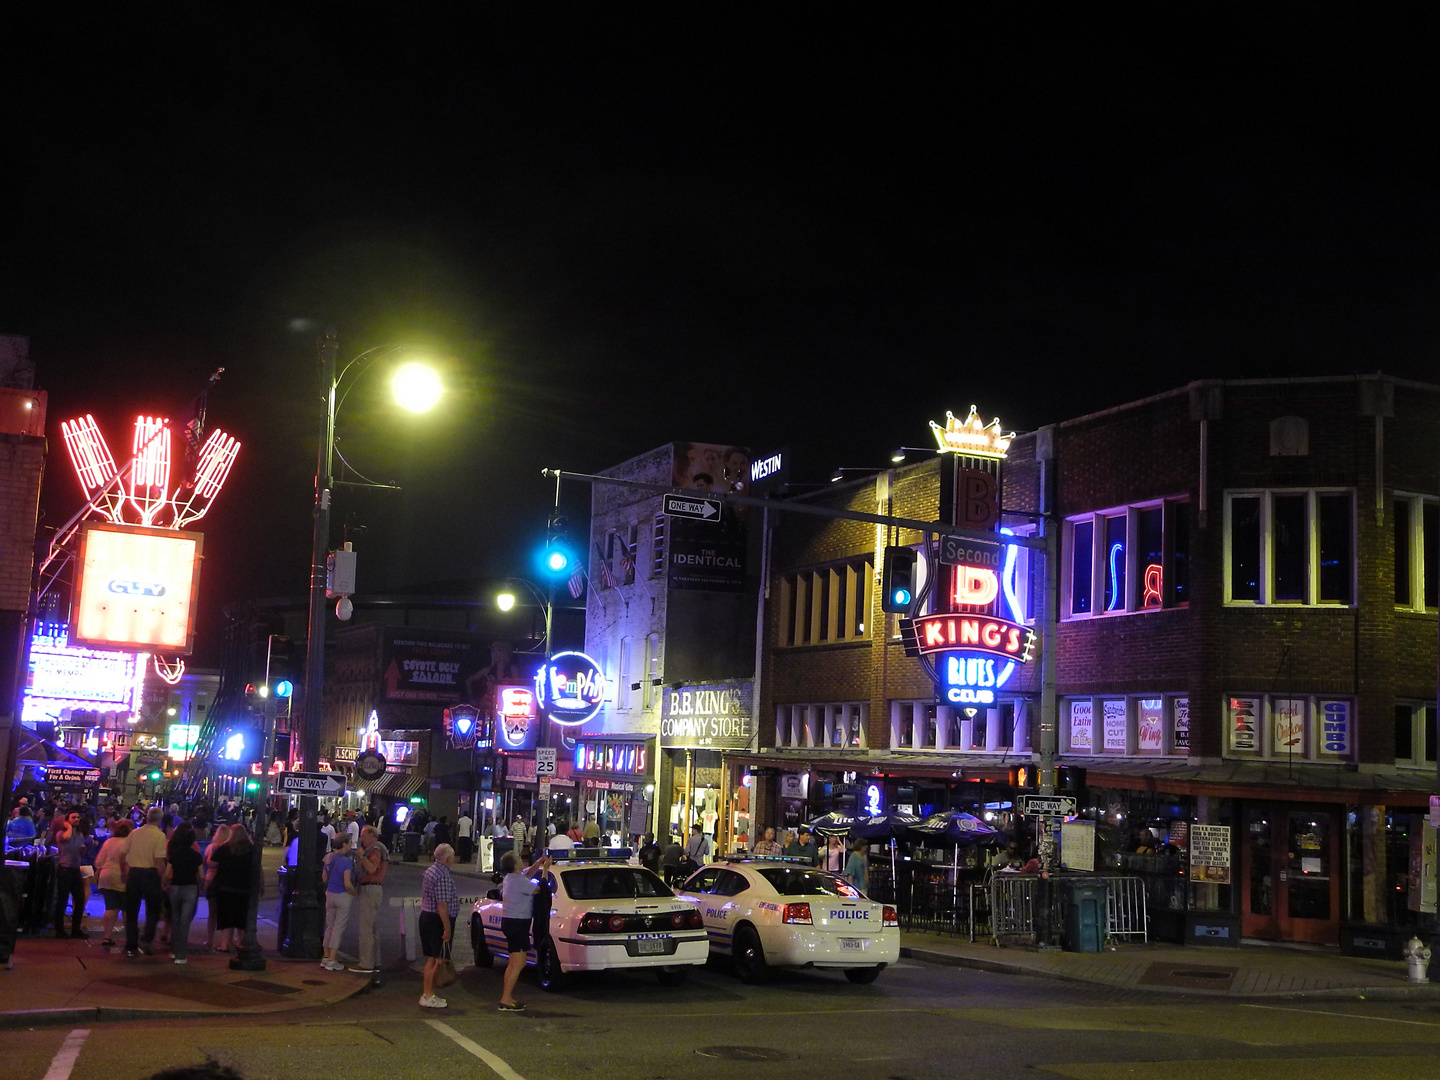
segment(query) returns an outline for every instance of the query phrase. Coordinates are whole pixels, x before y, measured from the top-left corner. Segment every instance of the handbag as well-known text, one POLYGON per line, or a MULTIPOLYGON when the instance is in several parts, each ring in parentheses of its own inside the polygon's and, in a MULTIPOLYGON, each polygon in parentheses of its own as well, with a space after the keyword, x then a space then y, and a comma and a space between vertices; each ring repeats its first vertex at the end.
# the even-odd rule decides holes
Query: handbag
POLYGON ((447 942, 444 947, 444 955, 435 973, 433 984, 436 989, 447 987, 456 982, 459 978, 451 957, 451 943, 447 942))

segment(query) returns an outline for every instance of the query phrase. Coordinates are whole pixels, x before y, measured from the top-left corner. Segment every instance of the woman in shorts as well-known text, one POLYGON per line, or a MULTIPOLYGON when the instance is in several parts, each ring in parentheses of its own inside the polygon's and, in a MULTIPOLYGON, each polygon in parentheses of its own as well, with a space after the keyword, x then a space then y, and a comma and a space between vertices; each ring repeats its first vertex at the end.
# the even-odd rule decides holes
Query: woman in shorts
POLYGON ((101 923, 102 938, 101 947, 113 948, 115 943, 111 936, 113 929, 125 906, 125 886, 121 868, 121 850, 125 839, 133 829, 133 824, 127 819, 121 818, 114 823, 112 835, 106 840, 97 853, 94 862, 99 891, 104 904, 104 912, 101 923))
POLYGON ((505 874, 502 886, 502 915, 501 926, 506 940, 509 957, 503 979, 499 1010, 509 1012, 524 1011, 525 1005, 515 1002, 513 993, 526 964, 526 957, 530 944, 530 929, 533 912, 533 898, 540 886, 533 876, 546 870, 550 864, 549 855, 544 855, 522 871, 517 869, 520 863, 519 857, 512 851, 502 856, 501 867, 505 874))

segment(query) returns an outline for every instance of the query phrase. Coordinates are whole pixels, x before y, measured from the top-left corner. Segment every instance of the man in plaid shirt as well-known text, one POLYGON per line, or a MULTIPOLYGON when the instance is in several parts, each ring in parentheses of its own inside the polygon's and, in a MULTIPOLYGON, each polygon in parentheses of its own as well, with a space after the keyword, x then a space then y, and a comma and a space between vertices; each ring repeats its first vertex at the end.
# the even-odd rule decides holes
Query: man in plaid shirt
POLYGON ((436 846, 432 864, 423 874, 418 929, 423 953, 426 958, 423 979, 423 992, 418 1004, 428 1008, 446 1008, 449 1002, 434 993, 435 975, 447 953, 455 920, 458 916, 459 898, 450 868, 455 857, 453 848, 447 843, 436 846))

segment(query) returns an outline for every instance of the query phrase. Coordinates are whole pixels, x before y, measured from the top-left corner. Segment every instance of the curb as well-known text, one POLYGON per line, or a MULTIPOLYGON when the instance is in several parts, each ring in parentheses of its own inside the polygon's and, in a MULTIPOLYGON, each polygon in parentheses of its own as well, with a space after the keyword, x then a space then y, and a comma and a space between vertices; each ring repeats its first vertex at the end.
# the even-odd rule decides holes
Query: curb
POLYGON ((1051 979, 1070 983, 1129 990, 1244 1000, 1286 1000, 1312 998, 1384 1000, 1400 1000, 1416 997, 1440 997, 1440 983, 1371 987, 1363 986, 1241 994, 1226 990, 1211 990, 1203 988, 1186 988, 1156 985, 1130 986, 1082 978, 1063 972, 1040 971, 1027 966, 902 945, 900 952, 901 957, 939 965, 978 970, 991 973, 1051 979))

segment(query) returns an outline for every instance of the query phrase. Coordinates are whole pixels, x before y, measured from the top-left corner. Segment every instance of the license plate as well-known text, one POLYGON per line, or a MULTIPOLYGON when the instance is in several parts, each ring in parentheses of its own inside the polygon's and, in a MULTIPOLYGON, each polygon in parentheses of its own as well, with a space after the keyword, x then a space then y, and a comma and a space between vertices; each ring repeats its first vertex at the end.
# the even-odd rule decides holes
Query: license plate
POLYGON ((665 950, 665 941, 661 939, 642 939, 636 942, 636 948, 637 954, 642 955, 664 954, 665 950))
POLYGON ((864 940, 859 938, 849 938, 843 937, 839 939, 842 950, 848 950, 863 951, 864 940))

